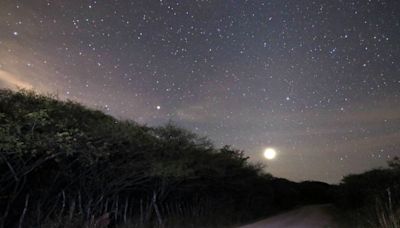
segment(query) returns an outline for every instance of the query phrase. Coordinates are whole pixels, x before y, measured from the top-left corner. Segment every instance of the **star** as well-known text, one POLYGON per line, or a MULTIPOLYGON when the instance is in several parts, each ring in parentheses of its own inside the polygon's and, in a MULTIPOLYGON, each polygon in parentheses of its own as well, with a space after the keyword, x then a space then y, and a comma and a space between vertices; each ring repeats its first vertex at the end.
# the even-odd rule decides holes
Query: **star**
POLYGON ((152 126, 164 125, 171 120, 215 142, 215 146, 234 145, 254 162, 266 162, 261 152, 267 144, 279 148, 279 157, 265 168, 266 172, 297 181, 307 178, 335 183, 339 182, 343 175, 386 165, 384 158, 393 157, 400 151, 400 134, 393 129, 400 129, 398 118, 400 114, 400 62, 399 23, 400 13, 398 1, 377 1, 304 1, 300 4, 288 4, 284 1, 228 1, 158 1, 154 3, 145 0, 127 1, 91 1, 86 4, 71 4, 66 0, 59 0, 57 5, 49 1, 43 4, 27 1, 22 4, 11 1, 2 2, 0 13, 5 25, 0 27, 0 34, 8 34, 0 39, 0 87, 13 88, 31 88, 40 93, 53 94, 60 99, 69 99, 95 109, 100 109, 117 118, 127 119, 152 126), (382 150, 380 160, 376 154, 377 147, 382 150))

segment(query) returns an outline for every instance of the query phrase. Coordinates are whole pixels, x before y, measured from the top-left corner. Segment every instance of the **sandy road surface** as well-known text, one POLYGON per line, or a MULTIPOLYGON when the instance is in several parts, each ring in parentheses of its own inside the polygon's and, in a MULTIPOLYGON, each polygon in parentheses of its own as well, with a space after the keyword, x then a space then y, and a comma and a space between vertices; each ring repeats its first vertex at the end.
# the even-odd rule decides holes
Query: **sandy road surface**
POLYGON ((252 224, 240 227, 241 228, 340 228, 333 220, 333 207, 330 205, 311 205, 292 210, 293 211, 286 212, 252 224))

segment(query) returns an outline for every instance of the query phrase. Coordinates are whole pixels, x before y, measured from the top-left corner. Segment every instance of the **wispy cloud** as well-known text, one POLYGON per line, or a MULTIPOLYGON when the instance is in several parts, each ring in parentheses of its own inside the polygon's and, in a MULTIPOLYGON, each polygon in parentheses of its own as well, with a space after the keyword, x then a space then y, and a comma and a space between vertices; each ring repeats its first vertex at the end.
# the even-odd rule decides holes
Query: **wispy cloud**
POLYGON ((33 87, 31 84, 18 78, 17 76, 13 74, 3 70, 0 70, 0 87, 3 87, 13 89, 32 89, 33 87))

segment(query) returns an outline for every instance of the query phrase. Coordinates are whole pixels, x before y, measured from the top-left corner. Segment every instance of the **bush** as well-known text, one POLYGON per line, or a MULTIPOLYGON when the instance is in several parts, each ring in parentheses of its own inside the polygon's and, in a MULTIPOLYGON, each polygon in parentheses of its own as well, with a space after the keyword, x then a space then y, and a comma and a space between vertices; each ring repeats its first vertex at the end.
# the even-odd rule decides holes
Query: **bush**
POLYGON ((112 224, 126 223, 130 222, 139 226, 151 225, 172 226, 186 223, 190 217, 192 223, 214 226, 217 222, 228 225, 264 215, 272 211, 273 194, 270 185, 271 176, 263 173, 261 166, 249 164, 243 152, 228 147, 216 148, 206 139, 171 124, 161 127, 153 128, 139 125, 131 121, 121 121, 97 111, 89 109, 71 101, 63 102, 28 91, 13 92, 0 89, 0 227, 61 226, 80 226, 90 224, 98 218, 107 214, 112 224))
POLYGON ((400 227, 400 171, 399 160, 396 156, 393 160, 389 161, 389 168, 374 169, 361 174, 351 175, 344 177, 339 187, 336 203, 339 207, 343 208, 347 213, 353 217, 351 220, 354 226, 367 227, 380 227, 384 228, 388 227, 395 228, 400 227))

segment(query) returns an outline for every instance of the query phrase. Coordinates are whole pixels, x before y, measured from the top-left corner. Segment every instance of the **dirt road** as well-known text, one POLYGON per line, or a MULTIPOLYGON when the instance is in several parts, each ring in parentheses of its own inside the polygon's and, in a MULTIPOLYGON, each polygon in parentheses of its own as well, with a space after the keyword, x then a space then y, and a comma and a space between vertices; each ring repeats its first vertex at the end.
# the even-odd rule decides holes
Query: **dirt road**
POLYGON ((286 212, 252 224, 240 227, 241 228, 336 228, 340 227, 334 222, 333 214, 334 208, 330 205, 311 205, 292 210, 293 211, 286 212))

